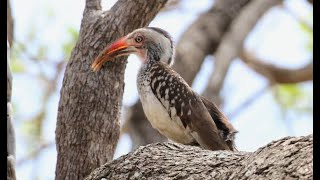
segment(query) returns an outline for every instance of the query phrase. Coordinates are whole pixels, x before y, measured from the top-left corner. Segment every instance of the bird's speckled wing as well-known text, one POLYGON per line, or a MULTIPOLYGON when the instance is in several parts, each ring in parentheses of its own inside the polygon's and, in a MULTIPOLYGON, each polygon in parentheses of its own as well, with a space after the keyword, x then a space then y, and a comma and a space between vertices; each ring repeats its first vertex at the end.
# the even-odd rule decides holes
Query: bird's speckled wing
POLYGON ((151 89, 157 98, 168 112, 172 120, 177 117, 178 117, 181 122, 186 130, 186 131, 190 131, 191 134, 200 146, 207 149, 216 150, 224 150, 222 149, 230 150, 229 146, 226 143, 220 135, 217 127, 206 107, 202 101, 200 96, 193 91, 188 85, 181 77, 181 76, 165 64, 161 62, 153 65, 150 71, 151 75, 151 81, 150 83, 151 89))
POLYGON ((214 103, 202 96, 201 95, 201 99, 210 114, 216 125, 219 131, 220 135, 227 144, 229 146, 230 150, 235 151, 235 143, 234 145, 235 134, 238 132, 224 115, 214 103))

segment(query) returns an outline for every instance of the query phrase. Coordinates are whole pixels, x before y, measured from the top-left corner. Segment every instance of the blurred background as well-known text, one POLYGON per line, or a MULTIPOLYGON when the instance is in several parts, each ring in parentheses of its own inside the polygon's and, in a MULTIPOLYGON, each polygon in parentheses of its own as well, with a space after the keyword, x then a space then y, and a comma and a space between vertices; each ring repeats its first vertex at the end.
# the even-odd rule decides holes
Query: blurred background
MULTIPOLYGON (((65 67, 77 39, 84 7, 84 0, 31 0, 27 1, 19 0, 9 0, 9 7, 10 11, 7 18, 11 16, 13 21, 11 51, 11 67, 13 79, 12 97, 14 126, 16 133, 16 163, 17 179, 54 179, 56 161, 55 130, 59 97, 65 67)), ((273 83, 269 77, 252 69, 245 60, 236 58, 231 64, 219 95, 219 104, 223 111, 238 131, 236 142, 238 149, 242 151, 254 151, 258 148, 274 140, 287 136, 297 136, 313 134, 313 80, 302 80, 295 83, 273 83)), ((287 0, 266 12, 250 32, 245 41, 244 48, 248 53, 241 58, 254 58, 266 64, 286 70, 293 70, 305 67, 313 61, 313 1, 299 0, 287 0)), ((214 5, 214 0, 171 0, 149 25, 163 28, 171 34, 174 41, 178 42, 182 35, 193 22, 197 20, 200 14, 205 12, 214 5)), ((121 120, 122 130, 121 135, 114 158, 126 154, 141 144, 133 137, 130 125, 135 112, 134 108, 138 99, 138 93, 136 87, 136 75, 141 63, 133 56, 129 56, 125 77, 125 87, 121 120)), ((199 71, 193 81, 192 87, 200 94, 205 93, 215 65, 214 54, 206 57, 199 71)), ((102 1, 103 9, 110 9, 116 0, 102 1)))

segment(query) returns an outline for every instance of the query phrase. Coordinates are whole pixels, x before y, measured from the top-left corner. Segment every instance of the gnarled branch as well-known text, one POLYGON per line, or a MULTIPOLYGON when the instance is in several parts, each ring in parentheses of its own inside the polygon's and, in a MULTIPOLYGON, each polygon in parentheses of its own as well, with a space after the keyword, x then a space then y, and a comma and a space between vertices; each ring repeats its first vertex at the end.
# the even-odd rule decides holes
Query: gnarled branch
POLYGON ((214 70, 210 79, 207 87, 204 93, 204 95, 218 104, 220 104, 219 94, 221 89, 222 89, 223 83, 231 63, 239 54, 241 52, 244 40, 260 18, 266 12, 272 7, 282 2, 282 0, 267 0, 269 1, 261 0, 256 0, 251 2, 246 6, 242 9, 239 15, 233 22, 230 27, 228 32, 224 34, 222 41, 219 46, 215 54, 215 61, 214 70))
POLYGON ((206 56, 210 54, 216 50, 220 44, 222 38, 224 34, 233 20, 237 17, 238 13, 245 7, 249 0, 217 0, 210 9, 206 12, 200 15, 187 29, 183 34, 177 44, 176 49, 176 60, 173 68, 185 79, 187 83, 191 85, 193 82, 194 78, 199 71, 204 60, 206 56))
POLYGON ((174 143, 161 143, 151 144, 144 147, 141 147, 134 152, 130 153, 102 166, 91 173, 85 180, 118 179, 246 179, 250 180, 263 179, 313 179, 313 135, 303 137, 287 137, 270 143, 252 153, 246 152, 214 151, 204 150, 200 148, 192 146, 187 146, 174 143))

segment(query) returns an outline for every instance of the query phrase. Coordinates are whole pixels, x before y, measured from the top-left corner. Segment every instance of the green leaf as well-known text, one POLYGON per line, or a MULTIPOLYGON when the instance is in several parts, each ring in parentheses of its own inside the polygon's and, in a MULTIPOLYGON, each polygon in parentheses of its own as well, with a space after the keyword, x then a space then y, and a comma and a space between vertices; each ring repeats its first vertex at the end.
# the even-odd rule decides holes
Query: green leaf
POLYGON ((78 38, 79 33, 78 30, 72 27, 70 27, 67 29, 67 33, 70 35, 72 43, 73 42, 75 42, 78 38))
POLYGON ((25 66, 20 59, 12 58, 11 59, 10 65, 11 67, 11 71, 14 73, 22 73, 26 72, 25 66))
POLYGON ((37 139, 41 137, 42 133, 42 126, 44 119, 46 115, 46 112, 44 111, 42 111, 37 114, 31 119, 25 122, 22 127, 22 131, 27 137, 31 139, 31 140, 36 138, 37 139))
POLYGON ((297 101, 303 96, 303 93, 300 87, 296 84, 285 84, 281 85, 277 85, 276 88, 276 99, 279 103, 281 105, 285 108, 289 108, 294 106, 297 101))
POLYGON ((274 87, 273 89, 275 100, 279 103, 281 110, 285 113, 290 111, 291 112, 296 114, 296 116, 303 114, 309 115, 311 114, 312 116, 313 108, 313 90, 308 87, 303 89, 302 85, 298 84, 282 84, 274 87))
MULTIPOLYGON (((309 25, 304 22, 300 22, 299 25, 299 26, 302 31, 307 36, 308 40, 307 45, 306 43, 306 48, 307 50, 312 52, 313 50, 313 30, 309 25)), ((313 21, 313 17, 312 14, 307 17, 312 21, 313 21)))

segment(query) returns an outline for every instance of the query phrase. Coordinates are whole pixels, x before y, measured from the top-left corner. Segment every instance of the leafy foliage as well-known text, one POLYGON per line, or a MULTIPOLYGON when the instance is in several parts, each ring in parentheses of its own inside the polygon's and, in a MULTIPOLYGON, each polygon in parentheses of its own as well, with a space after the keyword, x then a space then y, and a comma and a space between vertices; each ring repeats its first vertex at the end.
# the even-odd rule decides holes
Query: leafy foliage
POLYGON ((308 114, 312 113, 313 109, 312 100, 312 89, 306 89, 302 88, 302 86, 298 84, 279 84, 281 85, 276 85, 273 90, 275 97, 276 100, 284 111, 284 112, 293 111, 296 113, 308 113, 308 114))
MULTIPOLYGON (((313 50, 313 31, 312 27, 311 29, 309 25, 303 22, 300 22, 299 24, 300 28, 304 33, 307 37, 308 38, 308 42, 306 46, 307 50, 312 52, 313 50)), ((311 18, 312 20, 312 15, 311 18)))
MULTIPOLYGON (((273 90, 275 97, 276 101, 278 102, 284 113, 289 112, 287 111, 295 112, 295 114, 302 113, 312 114, 313 110, 313 105, 312 101, 313 95, 312 89, 303 89, 303 87, 299 84, 280 84, 275 86, 273 90)), ((312 11, 310 15, 306 17, 308 21, 299 21, 299 26, 301 30, 303 33, 307 38, 306 50, 310 52, 311 54, 313 51, 313 29, 308 22, 313 22, 313 21, 312 11)))

